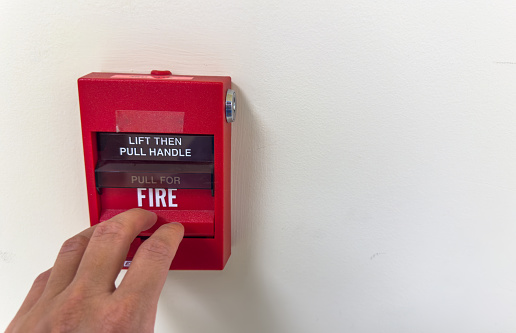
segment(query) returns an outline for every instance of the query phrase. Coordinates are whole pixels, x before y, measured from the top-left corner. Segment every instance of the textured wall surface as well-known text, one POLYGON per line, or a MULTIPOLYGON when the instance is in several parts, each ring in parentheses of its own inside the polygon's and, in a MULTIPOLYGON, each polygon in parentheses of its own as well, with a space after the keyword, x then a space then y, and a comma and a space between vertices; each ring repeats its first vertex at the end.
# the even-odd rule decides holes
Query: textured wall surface
POLYGON ((516 63, 516 6, 513 1, 259 1, 223 2, 203 0, 183 1, 51 1, 3 1, 0 6, 0 329, 7 327, 37 274, 51 266, 62 241, 88 226, 76 78, 92 71, 148 72, 152 69, 170 69, 177 74, 231 75, 239 98, 239 114, 233 129, 233 254, 224 272, 171 271, 159 304, 156 332, 389 332, 516 332, 516 63))

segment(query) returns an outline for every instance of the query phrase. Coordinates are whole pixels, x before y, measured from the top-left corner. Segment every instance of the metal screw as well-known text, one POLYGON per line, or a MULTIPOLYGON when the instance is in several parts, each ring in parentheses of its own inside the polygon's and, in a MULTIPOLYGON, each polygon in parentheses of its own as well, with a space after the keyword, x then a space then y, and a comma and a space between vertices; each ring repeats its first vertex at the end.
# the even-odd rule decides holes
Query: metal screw
POLYGON ((226 119, 228 123, 234 122, 235 121, 236 113, 236 94, 234 90, 228 88, 226 96, 225 105, 226 119))

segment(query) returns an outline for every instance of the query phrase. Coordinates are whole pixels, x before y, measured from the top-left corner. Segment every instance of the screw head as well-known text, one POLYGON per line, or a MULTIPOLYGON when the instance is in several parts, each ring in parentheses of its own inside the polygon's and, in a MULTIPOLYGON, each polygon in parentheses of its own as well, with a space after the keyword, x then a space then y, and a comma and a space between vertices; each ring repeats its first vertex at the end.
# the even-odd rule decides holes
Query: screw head
POLYGON ((236 113, 236 94, 234 90, 230 89, 227 90, 227 91, 225 103, 225 107, 226 119, 228 123, 231 123, 235 121, 236 113))

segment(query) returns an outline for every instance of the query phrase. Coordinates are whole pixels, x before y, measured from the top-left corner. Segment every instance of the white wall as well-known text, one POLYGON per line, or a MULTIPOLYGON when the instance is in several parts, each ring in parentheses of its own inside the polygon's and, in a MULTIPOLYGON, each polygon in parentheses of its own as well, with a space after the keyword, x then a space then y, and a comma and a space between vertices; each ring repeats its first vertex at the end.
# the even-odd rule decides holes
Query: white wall
POLYGON ((0 3, 0 328, 7 326, 37 274, 51 266, 62 241, 88 226, 76 78, 92 71, 122 71, 147 72, 153 69, 170 69, 177 74, 231 75, 239 97, 239 114, 233 129, 233 255, 223 272, 171 271, 160 301, 156 332, 516 332, 516 75, 516 6, 513 1, 308 1, 304 0, 220 2, 205 0, 183 1, 7 1, 0 3))

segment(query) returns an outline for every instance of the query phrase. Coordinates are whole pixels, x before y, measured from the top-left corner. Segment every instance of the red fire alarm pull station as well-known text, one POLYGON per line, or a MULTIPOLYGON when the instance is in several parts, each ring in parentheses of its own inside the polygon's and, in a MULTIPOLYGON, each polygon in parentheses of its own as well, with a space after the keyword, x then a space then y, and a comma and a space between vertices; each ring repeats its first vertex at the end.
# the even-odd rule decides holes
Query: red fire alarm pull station
POLYGON ((167 71, 153 71, 149 74, 92 73, 78 79, 86 177, 91 225, 104 221, 127 209, 139 207, 155 212, 158 216, 158 221, 152 229, 142 232, 131 245, 124 267, 128 267, 139 245, 161 225, 170 222, 181 222, 185 229, 185 235, 170 269, 220 270, 224 268, 231 251, 230 167, 231 163, 231 123, 235 120, 236 104, 235 93, 231 88, 231 77, 199 76, 176 76, 167 71))

